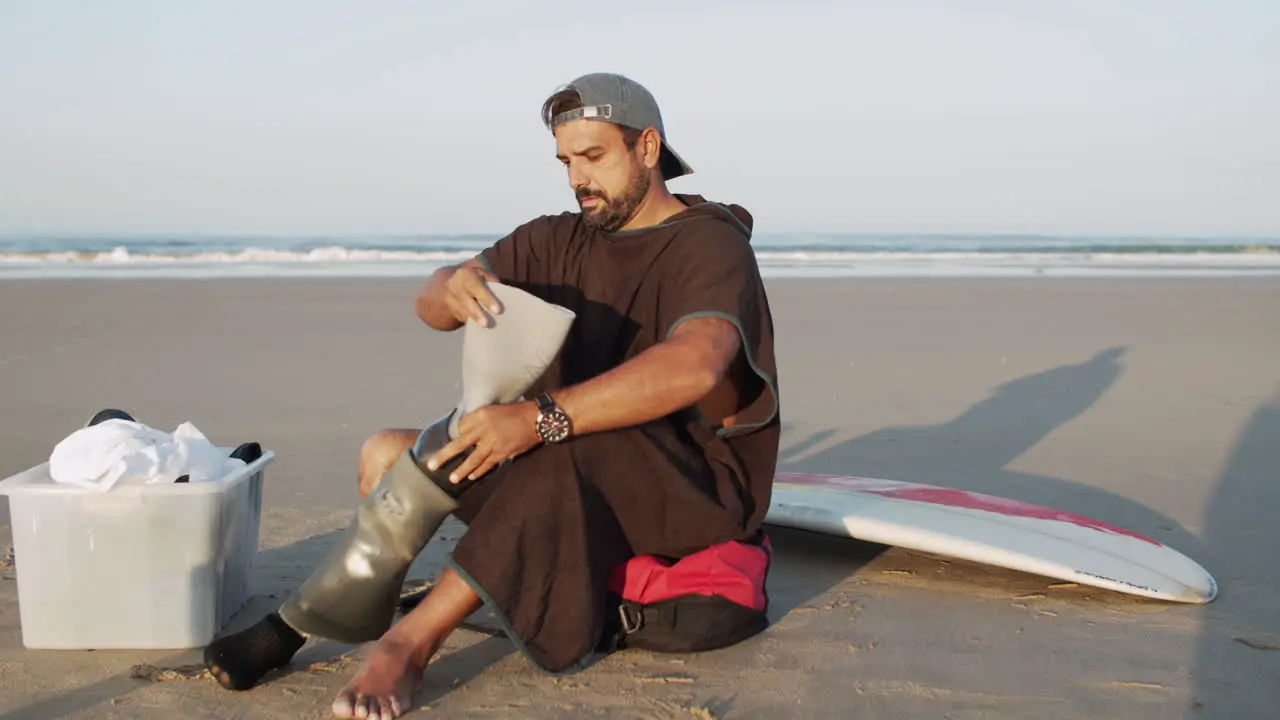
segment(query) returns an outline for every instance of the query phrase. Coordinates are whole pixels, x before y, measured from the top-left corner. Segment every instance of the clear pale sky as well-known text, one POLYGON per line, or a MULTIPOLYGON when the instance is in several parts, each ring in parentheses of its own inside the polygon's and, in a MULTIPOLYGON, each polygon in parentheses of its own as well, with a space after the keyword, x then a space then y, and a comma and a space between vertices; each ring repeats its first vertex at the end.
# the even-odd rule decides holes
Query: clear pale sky
POLYGON ((747 206, 761 230, 1210 234, 1280 234, 1280 3, 1275 0, 1001 0, 570 2, 566 0, 472 2, 283 0, 252 2, 6 0, 0 4, 0 233, 86 232, 349 233, 503 232, 536 215, 576 207, 537 110, 554 87, 588 71, 621 71, 649 87, 663 108, 669 139, 697 171, 671 188, 747 206))

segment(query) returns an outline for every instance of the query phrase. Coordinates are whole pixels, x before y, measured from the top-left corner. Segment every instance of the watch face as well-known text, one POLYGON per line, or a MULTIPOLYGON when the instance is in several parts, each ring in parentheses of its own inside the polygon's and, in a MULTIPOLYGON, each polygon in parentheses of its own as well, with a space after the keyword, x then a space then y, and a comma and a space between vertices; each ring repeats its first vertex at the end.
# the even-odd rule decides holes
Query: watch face
POLYGON ((568 416, 562 411, 556 409, 541 414, 538 421, 538 430, 539 434, 545 442, 559 442, 568 436, 571 428, 568 416))

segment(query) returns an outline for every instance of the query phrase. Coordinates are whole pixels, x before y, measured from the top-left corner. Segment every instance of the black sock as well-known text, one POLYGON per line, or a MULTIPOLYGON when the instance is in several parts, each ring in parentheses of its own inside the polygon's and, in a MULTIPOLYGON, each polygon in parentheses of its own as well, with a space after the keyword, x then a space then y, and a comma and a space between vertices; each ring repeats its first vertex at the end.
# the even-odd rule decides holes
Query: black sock
POLYGON ((204 661, 207 669, 224 688, 231 690, 246 690, 254 686, 263 675, 286 664, 305 642, 305 637, 291 627, 276 613, 271 613, 253 626, 237 633, 215 640, 204 650, 204 661))

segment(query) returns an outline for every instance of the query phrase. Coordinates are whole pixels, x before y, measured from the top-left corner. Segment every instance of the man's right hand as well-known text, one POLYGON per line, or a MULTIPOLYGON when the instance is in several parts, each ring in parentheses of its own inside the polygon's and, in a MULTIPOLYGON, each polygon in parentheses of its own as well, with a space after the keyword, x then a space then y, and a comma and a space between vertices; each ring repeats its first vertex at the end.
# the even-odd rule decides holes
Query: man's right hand
POLYGON ((498 282, 498 278, 483 268, 469 264, 464 264, 456 269, 445 283, 445 297, 447 306, 456 320, 464 324, 470 319, 474 319, 486 328, 493 324, 493 320, 486 310, 493 315, 501 314, 502 309, 498 299, 487 286, 487 282, 498 282))

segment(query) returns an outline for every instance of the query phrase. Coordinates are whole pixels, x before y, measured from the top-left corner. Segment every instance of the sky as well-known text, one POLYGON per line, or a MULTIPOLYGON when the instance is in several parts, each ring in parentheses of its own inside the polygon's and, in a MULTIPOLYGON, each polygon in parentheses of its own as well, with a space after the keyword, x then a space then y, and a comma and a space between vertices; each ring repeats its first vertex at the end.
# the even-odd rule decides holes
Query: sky
POLYGON ((364 234, 502 233, 538 215, 577 209, 550 135, 539 119, 540 102, 556 87, 588 71, 621 72, 648 87, 661 105, 668 139, 696 171, 669 187, 746 207, 767 232, 917 232, 1280 236, 1280 2, 1273 0, 984 0, 585 2, 554 0, 453 2, 292 0, 222 2, 7 0, 0 4, 0 233, 364 234))

